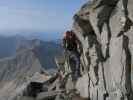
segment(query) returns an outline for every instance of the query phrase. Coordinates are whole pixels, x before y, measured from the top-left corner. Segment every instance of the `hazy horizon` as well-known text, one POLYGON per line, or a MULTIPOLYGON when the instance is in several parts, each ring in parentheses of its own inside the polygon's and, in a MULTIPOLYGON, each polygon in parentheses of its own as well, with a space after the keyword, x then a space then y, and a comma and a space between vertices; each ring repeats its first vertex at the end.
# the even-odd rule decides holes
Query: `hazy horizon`
POLYGON ((87 0, 70 0, 72 1, 64 0, 59 0, 55 1, 51 0, 5 0, 0 2, 0 34, 13 35, 17 33, 24 31, 30 32, 43 32, 44 34, 47 33, 60 33, 67 29, 71 28, 72 20, 73 15, 74 15, 78 8, 82 7, 80 6, 87 0), (16 33, 15 32, 16 30, 16 33))

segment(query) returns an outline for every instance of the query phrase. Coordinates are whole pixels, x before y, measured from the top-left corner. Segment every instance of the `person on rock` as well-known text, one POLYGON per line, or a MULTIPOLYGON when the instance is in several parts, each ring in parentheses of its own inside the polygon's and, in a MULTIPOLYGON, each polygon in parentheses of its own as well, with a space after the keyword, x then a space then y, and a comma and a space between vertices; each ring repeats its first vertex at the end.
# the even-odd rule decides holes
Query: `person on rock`
POLYGON ((73 31, 68 31, 66 32, 65 33, 63 39, 63 46, 65 50, 66 54, 70 55, 70 59, 72 59, 75 63, 75 69, 74 67, 73 69, 71 65, 72 72, 72 74, 75 74, 73 76, 75 77, 73 77, 76 81, 77 79, 80 75, 80 54, 78 49, 80 49, 80 42, 77 37, 73 31))

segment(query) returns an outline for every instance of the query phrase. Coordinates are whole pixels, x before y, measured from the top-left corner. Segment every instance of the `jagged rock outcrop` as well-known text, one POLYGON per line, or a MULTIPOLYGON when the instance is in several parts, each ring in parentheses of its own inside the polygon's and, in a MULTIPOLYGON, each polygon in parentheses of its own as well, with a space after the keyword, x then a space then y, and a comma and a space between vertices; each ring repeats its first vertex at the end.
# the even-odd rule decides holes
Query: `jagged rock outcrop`
POLYGON ((0 79, 0 87, 1 85, 0 94, 0 99, 3 100, 8 100, 10 96, 11 97, 17 94, 18 92, 21 92, 21 88, 22 89, 24 88, 26 84, 24 86, 24 83, 28 82, 28 78, 29 78, 33 76, 35 72, 40 72, 41 68, 41 66, 38 60, 35 56, 33 52, 29 50, 25 50, 27 51, 23 51, 23 52, 18 54, 14 57, 8 58, 0 61, 1 70, 0 73, 1 78, 0 79), (18 90, 20 89, 20 91, 18 90))
POLYGON ((132 59, 133 55, 133 29, 132 31, 133 23, 133 1, 131 0, 109 0, 111 1, 103 0, 92 0, 85 4, 77 14, 75 14, 74 18, 73 31, 74 31, 81 42, 82 46, 83 52, 81 56, 81 63, 83 67, 81 71, 82 72, 82 76, 79 80, 78 84, 77 85, 80 95, 85 98, 89 98, 91 100, 133 100, 133 94, 131 82, 131 67, 133 63, 132 59), (87 93, 84 93, 88 95, 83 95, 84 89, 88 89, 87 93), (85 87, 82 86, 82 82, 79 81, 84 81, 85 87), (85 77, 86 74, 89 77, 85 77))
POLYGON ((17 51, 16 55, 14 56, 3 59, 0 60, 0 100, 15 100, 14 98, 18 96, 18 95, 22 95, 24 90, 30 82, 34 81, 35 82, 42 82, 46 81, 49 77, 49 73, 47 73, 45 69, 43 69, 39 59, 36 53, 38 52, 33 50, 39 46, 38 43, 40 41, 35 42, 31 41, 32 43, 32 45, 23 46, 25 47, 20 49, 22 50, 17 51), (41 74, 42 73, 44 74, 41 74))

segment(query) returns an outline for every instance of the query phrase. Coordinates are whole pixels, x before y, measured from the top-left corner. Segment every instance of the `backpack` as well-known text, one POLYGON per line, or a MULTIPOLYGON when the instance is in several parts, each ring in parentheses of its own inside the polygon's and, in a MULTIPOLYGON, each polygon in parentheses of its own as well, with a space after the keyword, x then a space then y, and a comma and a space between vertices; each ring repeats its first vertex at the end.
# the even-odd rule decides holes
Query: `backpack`
POLYGON ((76 50, 77 48, 76 38, 75 34, 71 31, 67 31, 65 34, 64 38, 63 42, 64 40, 64 47, 69 50, 72 51, 72 50, 76 50))

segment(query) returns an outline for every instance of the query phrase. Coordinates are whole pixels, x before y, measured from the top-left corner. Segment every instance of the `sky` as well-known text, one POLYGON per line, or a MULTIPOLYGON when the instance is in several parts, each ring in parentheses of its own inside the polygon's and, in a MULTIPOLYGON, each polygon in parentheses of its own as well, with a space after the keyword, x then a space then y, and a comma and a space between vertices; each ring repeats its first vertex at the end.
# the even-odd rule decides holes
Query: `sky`
POLYGON ((29 30, 34 31, 53 32, 58 32, 66 30, 70 28, 71 28, 72 20, 73 15, 74 15, 87 0, 0 0, 0 31, 24 30, 23 31, 29 30))

